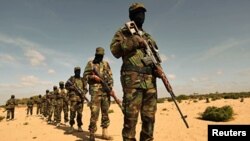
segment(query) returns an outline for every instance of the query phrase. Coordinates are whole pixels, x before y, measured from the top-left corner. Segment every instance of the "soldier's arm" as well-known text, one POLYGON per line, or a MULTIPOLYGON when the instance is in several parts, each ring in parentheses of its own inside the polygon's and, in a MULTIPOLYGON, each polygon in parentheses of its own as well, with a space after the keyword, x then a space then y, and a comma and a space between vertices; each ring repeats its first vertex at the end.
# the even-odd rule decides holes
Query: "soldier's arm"
POLYGON ((113 74, 110 66, 108 62, 107 64, 108 72, 110 77, 109 82, 110 87, 113 87, 113 82, 114 84, 113 79, 113 74))
POLYGON ((112 40, 110 47, 110 49, 113 55, 117 58, 119 58, 123 56, 124 55, 131 53, 133 51, 135 51, 136 47, 133 46, 135 46, 131 36, 125 36, 125 33, 127 33, 122 31, 124 30, 120 30, 116 32, 112 40))
POLYGON ((91 79, 93 74, 93 70, 92 66, 91 61, 89 61, 86 66, 84 70, 83 76, 83 80, 84 79, 86 83, 91 79))

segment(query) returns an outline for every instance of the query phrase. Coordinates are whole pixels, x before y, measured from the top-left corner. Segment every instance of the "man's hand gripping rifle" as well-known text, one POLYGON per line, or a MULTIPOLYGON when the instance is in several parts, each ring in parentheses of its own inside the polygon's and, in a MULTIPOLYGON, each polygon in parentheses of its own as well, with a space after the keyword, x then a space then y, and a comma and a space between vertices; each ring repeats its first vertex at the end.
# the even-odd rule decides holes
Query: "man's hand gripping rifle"
POLYGON ((101 83, 105 92, 108 92, 106 93, 113 97, 115 101, 118 105, 124 114, 124 108, 122 106, 121 102, 117 97, 115 94, 115 92, 111 89, 107 83, 101 75, 97 70, 96 67, 93 67, 93 73, 101 79, 101 83))
POLYGON ((170 84, 166 76, 161 67, 160 62, 161 64, 161 59, 158 52, 158 48, 155 46, 154 45, 151 40, 147 41, 145 40, 140 33, 139 30, 136 25, 134 21, 130 21, 126 23, 125 24, 125 25, 128 29, 132 35, 138 35, 142 40, 143 38, 144 45, 146 46, 145 51, 147 55, 147 56, 142 59, 142 61, 145 65, 149 66, 151 65, 157 71, 159 76, 163 82, 164 84, 164 85, 171 96, 185 124, 188 129, 189 127, 189 126, 185 118, 187 118, 186 114, 184 117, 176 101, 174 93, 170 84))
POLYGON ((85 95, 87 92, 85 92, 76 86, 69 80, 65 83, 67 84, 68 83, 71 87, 72 85, 77 93, 77 95, 81 98, 82 102, 84 98, 87 102, 88 107, 90 105, 90 101, 88 99, 85 95))

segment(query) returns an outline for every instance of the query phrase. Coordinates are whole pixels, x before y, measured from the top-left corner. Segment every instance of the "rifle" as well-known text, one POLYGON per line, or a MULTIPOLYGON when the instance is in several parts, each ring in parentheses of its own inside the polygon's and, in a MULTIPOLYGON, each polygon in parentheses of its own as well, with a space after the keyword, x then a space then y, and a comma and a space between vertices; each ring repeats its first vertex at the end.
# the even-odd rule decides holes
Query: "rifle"
POLYGON ((163 70, 160 65, 161 61, 160 55, 159 55, 157 46, 154 46, 151 40, 147 41, 142 37, 142 36, 139 31, 139 30, 134 21, 130 21, 126 23, 125 24, 125 25, 128 29, 132 35, 136 35, 140 36, 143 40, 146 47, 145 49, 146 57, 143 58, 142 61, 146 66, 151 66, 158 71, 160 76, 159 76, 163 82, 165 87, 171 96, 177 108, 179 113, 180 113, 181 117, 185 124, 188 129, 189 127, 189 126, 185 118, 187 118, 186 114, 185 116, 184 116, 181 111, 175 99, 176 97, 174 94, 173 90, 163 70))
POLYGON ((115 92, 109 87, 107 83, 103 78, 99 72, 97 70, 95 66, 93 67, 93 71, 95 74, 96 75, 101 79, 101 83, 105 92, 106 92, 111 96, 113 97, 115 101, 118 105, 124 114, 124 108, 122 106, 121 102, 117 97, 115 94, 115 92))
POLYGON ((69 80, 65 83, 67 83, 72 86, 73 86, 77 93, 77 94, 81 99, 81 100, 85 99, 87 101, 87 105, 90 105, 90 102, 85 95, 86 93, 88 93, 81 90, 81 89, 76 86, 69 80), (84 95, 82 95, 83 93, 84 95))

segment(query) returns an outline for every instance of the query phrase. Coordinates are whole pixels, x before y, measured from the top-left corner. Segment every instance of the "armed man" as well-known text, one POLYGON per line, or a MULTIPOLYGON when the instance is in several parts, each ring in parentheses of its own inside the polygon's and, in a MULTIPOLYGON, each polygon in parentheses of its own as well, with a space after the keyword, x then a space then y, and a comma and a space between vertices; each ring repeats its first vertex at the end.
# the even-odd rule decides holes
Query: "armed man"
POLYGON ((57 105, 56 104, 56 96, 58 92, 58 90, 57 86, 53 86, 53 91, 52 91, 47 95, 48 99, 48 104, 49 102, 48 107, 48 124, 52 124, 54 122, 55 124, 56 120, 56 114, 55 110, 57 105), (53 116, 53 120, 52 122, 52 118, 53 116))
POLYGON ((87 87, 86 89, 87 82, 80 76, 81 72, 81 68, 79 67, 75 67, 74 69, 74 73, 75 75, 70 77, 65 84, 65 87, 68 91, 69 98, 70 104, 70 120, 69 125, 70 123, 70 129, 66 132, 71 133, 73 133, 74 129, 73 126, 75 123, 75 116, 76 118, 78 128, 79 133, 80 132, 84 131, 82 129, 83 122, 82 124, 82 115, 84 103, 84 98, 87 92, 87 87))
POLYGON ((27 102, 27 117, 30 113, 31 116, 33 113, 33 108, 34 102, 33 97, 30 97, 27 102))
POLYGON ((35 102, 37 106, 37 109, 36 114, 38 115, 42 114, 42 97, 40 94, 37 99, 36 98, 35 102))
POLYGON ((15 98, 15 95, 11 95, 11 98, 8 100, 7 101, 5 107, 5 108, 7 111, 7 115, 6 119, 7 121, 10 120, 14 120, 15 114, 15 107, 17 104, 17 102, 15 98))
POLYGON ((48 115, 48 109, 49 101, 48 97, 49 93, 49 90, 47 89, 45 94, 42 98, 42 104, 43 102, 42 107, 43 118, 46 119, 48 115))
POLYGON ((112 90, 113 85, 113 81, 112 72, 108 62, 103 60, 104 54, 104 50, 102 47, 98 47, 97 46, 94 60, 90 60, 87 64, 85 68, 83 76, 87 81, 89 85, 89 93, 91 96, 91 106, 90 104, 91 110, 91 115, 89 128, 90 136, 90 141, 94 141, 95 140, 95 136, 94 135, 97 130, 97 126, 96 125, 99 115, 101 109, 101 113, 102 117, 101 120, 102 134, 102 138, 107 139, 111 139, 113 138, 108 135, 108 133, 107 129, 110 123, 109 117, 108 113, 110 105, 110 96, 104 89, 101 82, 102 80, 100 79, 106 79, 104 80, 112 90), (101 78, 93 71, 94 69, 98 71, 98 73, 104 78, 101 78))
POLYGON ((57 94, 56 92, 56 101, 57 105, 56 112, 56 119, 57 125, 55 126, 59 127, 61 122, 61 114, 63 110, 64 116, 64 120, 65 126, 68 121, 69 121, 68 116, 68 95, 67 91, 64 86, 64 82, 62 81, 60 81, 59 84, 59 90, 57 94))
POLYGON ((110 45, 110 49, 115 58, 122 58, 123 63, 121 69, 121 82, 123 89, 123 96, 124 118, 123 130, 122 131, 123 141, 135 141, 136 130, 135 131, 139 113, 140 112, 142 122, 142 126, 140 134, 140 141, 152 141, 153 139, 154 128, 155 120, 155 115, 157 108, 157 96, 156 77, 159 75, 157 71, 155 71, 154 67, 150 65, 146 65, 144 61, 144 57, 146 56, 145 50, 146 46, 144 40, 148 41, 156 47, 156 43, 148 33, 144 31, 142 27, 144 22, 146 9, 143 4, 139 3, 133 3, 129 8, 129 17, 131 21, 134 21, 142 37, 138 35, 132 35, 130 29, 125 26, 118 30, 115 34, 110 45))

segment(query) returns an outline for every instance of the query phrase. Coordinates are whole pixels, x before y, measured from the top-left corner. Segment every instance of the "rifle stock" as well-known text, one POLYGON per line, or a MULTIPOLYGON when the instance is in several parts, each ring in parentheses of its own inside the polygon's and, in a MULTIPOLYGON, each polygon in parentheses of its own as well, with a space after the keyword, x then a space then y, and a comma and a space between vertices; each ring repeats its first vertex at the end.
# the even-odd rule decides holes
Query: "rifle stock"
POLYGON ((145 45, 146 46, 145 51, 147 55, 147 56, 142 59, 142 61, 145 65, 150 66, 148 65, 153 66, 154 69, 158 70, 161 79, 164 84, 165 87, 171 96, 176 106, 179 113, 180 113, 181 117, 185 124, 188 129, 189 127, 189 126, 186 120, 187 116, 186 115, 184 116, 181 111, 177 103, 175 98, 176 98, 173 91, 171 86, 165 74, 160 66, 161 60, 161 59, 158 52, 158 48, 154 46, 153 45, 152 43, 145 40, 140 33, 139 30, 134 21, 130 21, 126 23, 125 24, 125 25, 132 35, 136 35, 140 36, 143 40, 145 45))
POLYGON ((93 67, 93 71, 95 74, 96 75, 101 79, 101 83, 104 89, 104 91, 106 91, 110 96, 114 98, 115 101, 118 105, 124 114, 124 108, 122 106, 121 102, 117 97, 115 94, 115 93, 108 85, 104 80, 100 74, 96 69, 96 67, 93 67))

